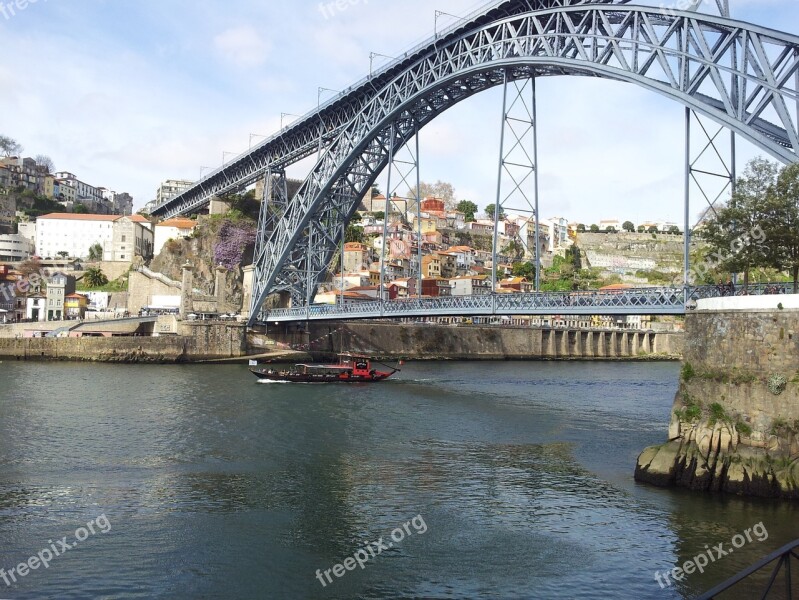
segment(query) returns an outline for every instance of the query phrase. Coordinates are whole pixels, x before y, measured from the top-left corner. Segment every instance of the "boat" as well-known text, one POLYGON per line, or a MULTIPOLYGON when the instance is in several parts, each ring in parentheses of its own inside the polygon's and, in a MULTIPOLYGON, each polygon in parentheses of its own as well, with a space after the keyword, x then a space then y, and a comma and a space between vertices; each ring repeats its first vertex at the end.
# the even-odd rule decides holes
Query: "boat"
POLYGON ((252 373, 262 381, 305 383, 371 383, 385 380, 400 370, 376 362, 370 357, 348 353, 338 354, 338 364, 296 364, 293 369, 283 370, 272 368, 258 370, 250 369, 252 373), (379 370, 374 367, 375 363, 388 370, 379 370))

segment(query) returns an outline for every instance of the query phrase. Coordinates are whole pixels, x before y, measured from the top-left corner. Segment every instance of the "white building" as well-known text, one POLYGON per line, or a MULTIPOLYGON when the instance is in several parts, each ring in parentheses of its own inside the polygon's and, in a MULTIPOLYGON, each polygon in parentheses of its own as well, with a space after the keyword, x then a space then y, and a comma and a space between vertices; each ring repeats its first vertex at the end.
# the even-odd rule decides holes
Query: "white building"
POLYGON ((18 223, 18 233, 26 238, 30 241, 33 246, 36 242, 36 221, 23 221, 18 223))
POLYGON ((491 280, 485 275, 468 276, 452 278, 449 280, 452 288, 451 296, 461 296, 484 295, 491 293, 491 280))
POLYGON ((149 221, 138 215, 123 217, 115 215, 74 214, 67 213, 54 213, 37 218, 36 225, 36 247, 40 257, 58 257, 60 252, 66 252, 69 257, 87 258, 91 247, 99 243, 103 250, 103 261, 131 262, 136 255, 148 258, 152 255, 153 235, 149 221))
POLYGON ((155 257, 160 253, 167 241, 172 240, 185 239, 191 236, 198 223, 194 220, 182 218, 174 218, 163 222, 156 224, 155 228, 153 253, 155 257))
POLYGON ((35 250, 34 245, 26 236, 17 234, 12 234, 8 235, 0 235, 0 262, 21 262, 26 260, 32 256, 35 250))
POLYGON ((162 182, 156 192, 156 196, 155 205, 158 206, 180 194, 195 184, 193 181, 185 180, 167 180, 162 182))

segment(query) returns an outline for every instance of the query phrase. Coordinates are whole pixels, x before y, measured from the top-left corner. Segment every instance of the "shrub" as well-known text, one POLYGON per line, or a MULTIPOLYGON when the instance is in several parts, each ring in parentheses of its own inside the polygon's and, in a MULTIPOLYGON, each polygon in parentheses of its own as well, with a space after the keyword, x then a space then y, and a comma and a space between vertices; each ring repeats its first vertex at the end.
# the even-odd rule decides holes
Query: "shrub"
POLYGON ((774 395, 779 395, 786 389, 787 383, 787 379, 783 375, 777 374, 773 374, 768 377, 767 385, 770 392, 774 395))
POLYGON ((696 375, 695 371, 693 367, 690 363, 686 362, 683 366, 681 372, 681 376, 684 382, 688 382, 696 375))

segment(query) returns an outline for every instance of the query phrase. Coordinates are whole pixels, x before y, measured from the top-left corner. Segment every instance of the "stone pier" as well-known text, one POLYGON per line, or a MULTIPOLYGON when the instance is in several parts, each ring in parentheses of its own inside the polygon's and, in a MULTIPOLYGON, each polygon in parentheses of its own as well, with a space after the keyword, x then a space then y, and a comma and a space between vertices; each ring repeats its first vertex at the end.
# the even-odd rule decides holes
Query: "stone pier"
MULTIPOLYGON (((638 459, 635 476, 638 481, 664 486, 676 486, 705 491, 718 491, 766 497, 799 498, 799 296, 772 295, 723 298, 699 301, 697 309, 686 317, 684 360, 678 392, 675 399, 666 444, 644 450, 638 459)), ((656 336, 651 346, 658 351, 660 340, 656 336)))

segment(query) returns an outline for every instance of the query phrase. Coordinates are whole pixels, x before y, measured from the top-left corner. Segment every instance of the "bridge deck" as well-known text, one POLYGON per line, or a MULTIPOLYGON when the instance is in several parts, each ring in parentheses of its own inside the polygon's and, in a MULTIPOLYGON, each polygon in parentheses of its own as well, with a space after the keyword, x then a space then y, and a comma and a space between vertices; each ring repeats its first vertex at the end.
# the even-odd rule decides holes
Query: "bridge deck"
POLYGON ((698 299, 732 295, 753 295, 790 292, 786 284, 762 284, 751 286, 747 289, 730 289, 724 286, 633 288, 623 290, 497 294, 375 301, 346 305, 314 305, 307 307, 273 309, 268 312, 265 321, 275 323, 311 320, 318 321, 348 319, 395 318, 439 316, 560 315, 683 315, 698 299))

